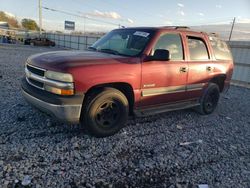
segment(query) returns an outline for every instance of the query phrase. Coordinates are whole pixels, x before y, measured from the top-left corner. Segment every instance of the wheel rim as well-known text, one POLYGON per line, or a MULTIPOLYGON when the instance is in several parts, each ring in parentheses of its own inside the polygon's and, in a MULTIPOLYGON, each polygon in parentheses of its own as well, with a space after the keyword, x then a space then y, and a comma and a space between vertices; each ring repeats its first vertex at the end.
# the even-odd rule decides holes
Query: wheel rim
POLYGON ((95 116, 95 120, 98 125, 104 128, 110 128, 114 127, 119 120, 121 115, 120 116, 121 112, 120 104, 118 101, 114 100, 107 100, 99 105, 96 111, 95 116))
POLYGON ((209 93, 205 101, 205 108, 207 112, 212 112, 215 108, 217 105, 219 97, 219 95, 217 91, 214 90, 210 93, 209 93))

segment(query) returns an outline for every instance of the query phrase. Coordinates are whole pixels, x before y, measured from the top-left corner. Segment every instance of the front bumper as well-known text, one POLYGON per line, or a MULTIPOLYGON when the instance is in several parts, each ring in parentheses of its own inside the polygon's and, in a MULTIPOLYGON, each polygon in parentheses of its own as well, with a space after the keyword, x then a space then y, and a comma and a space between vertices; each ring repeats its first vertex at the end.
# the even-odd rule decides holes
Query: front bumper
POLYGON ((22 91, 23 95, 27 102, 49 115, 54 117, 61 121, 71 123, 79 123, 81 112, 82 104, 84 96, 83 94, 80 94, 68 97, 63 97, 58 95, 52 94, 46 91, 38 89, 28 84, 26 80, 24 78, 22 81, 22 91))

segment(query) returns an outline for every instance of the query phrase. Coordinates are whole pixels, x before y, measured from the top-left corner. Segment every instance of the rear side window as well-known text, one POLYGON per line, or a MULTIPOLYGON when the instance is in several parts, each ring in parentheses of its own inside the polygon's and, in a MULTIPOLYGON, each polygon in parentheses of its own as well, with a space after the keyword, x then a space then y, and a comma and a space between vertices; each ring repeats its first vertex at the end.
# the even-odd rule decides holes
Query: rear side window
POLYGON ((206 45, 202 39, 201 38, 193 37, 188 37, 188 44, 190 55, 190 60, 208 60, 209 58, 208 51, 206 45))
POLYGON ((230 51, 226 43, 227 42, 222 41, 219 39, 215 37, 209 37, 213 51, 215 55, 215 58, 218 60, 232 60, 232 56, 230 51))
POLYGON ((183 49, 182 45, 181 36, 179 34, 167 33, 168 34, 164 34, 161 36, 160 37, 153 49, 153 54, 155 50, 160 49, 164 49, 169 51, 170 53, 170 59, 173 60, 183 60, 183 49))

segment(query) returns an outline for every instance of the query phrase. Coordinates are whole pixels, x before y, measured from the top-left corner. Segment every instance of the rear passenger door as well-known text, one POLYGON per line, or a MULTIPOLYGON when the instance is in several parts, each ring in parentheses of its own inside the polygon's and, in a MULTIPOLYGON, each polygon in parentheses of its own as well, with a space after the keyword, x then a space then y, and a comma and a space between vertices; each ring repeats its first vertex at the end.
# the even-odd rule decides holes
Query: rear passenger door
POLYGON ((210 74, 212 74, 213 70, 213 62, 205 39, 202 35, 200 36, 194 36, 188 35, 187 34, 186 39, 188 62, 188 67, 189 67, 187 83, 187 93, 190 99, 191 98, 197 98, 201 96, 202 92, 202 90, 210 78, 210 74))

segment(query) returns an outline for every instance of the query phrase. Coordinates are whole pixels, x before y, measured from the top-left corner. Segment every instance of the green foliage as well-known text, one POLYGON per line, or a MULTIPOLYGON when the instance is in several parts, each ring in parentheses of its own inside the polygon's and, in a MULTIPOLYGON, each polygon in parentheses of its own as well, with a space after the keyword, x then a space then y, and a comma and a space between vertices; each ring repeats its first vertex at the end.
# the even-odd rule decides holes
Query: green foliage
POLYGON ((26 19, 22 19, 21 23, 23 27, 24 28, 30 30, 39 30, 39 28, 37 24, 34 20, 25 18, 26 19))

